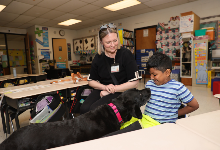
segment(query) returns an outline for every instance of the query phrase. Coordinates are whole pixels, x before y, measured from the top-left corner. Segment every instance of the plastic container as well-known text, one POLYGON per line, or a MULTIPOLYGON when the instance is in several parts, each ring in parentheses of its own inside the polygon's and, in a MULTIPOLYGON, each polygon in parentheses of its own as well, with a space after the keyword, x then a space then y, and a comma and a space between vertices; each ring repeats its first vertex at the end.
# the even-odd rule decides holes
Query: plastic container
POLYGON ((16 73, 16 68, 13 68, 13 76, 16 77, 17 76, 16 73))

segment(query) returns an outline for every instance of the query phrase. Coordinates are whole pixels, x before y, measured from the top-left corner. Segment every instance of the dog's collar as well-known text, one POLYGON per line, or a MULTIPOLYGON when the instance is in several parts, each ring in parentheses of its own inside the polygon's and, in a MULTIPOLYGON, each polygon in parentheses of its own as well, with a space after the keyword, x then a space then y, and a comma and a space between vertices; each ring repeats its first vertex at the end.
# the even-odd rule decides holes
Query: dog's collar
POLYGON ((117 117, 120 124, 124 123, 123 122, 123 121, 119 112, 117 108, 113 103, 109 103, 108 105, 113 109, 117 117))

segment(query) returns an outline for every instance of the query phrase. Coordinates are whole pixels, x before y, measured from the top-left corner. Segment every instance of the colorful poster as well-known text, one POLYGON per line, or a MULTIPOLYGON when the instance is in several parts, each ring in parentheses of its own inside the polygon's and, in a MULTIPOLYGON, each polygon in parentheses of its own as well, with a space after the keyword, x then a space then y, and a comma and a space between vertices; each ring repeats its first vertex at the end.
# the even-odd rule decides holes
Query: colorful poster
POLYGON ((71 61, 71 44, 69 43, 67 43, 68 56, 68 61, 71 61))
POLYGON ((50 52, 48 51, 41 51, 41 55, 45 56, 44 57, 44 59, 49 60, 50 60, 50 52))
POLYGON ((46 27, 42 27, 43 33, 43 47, 49 47, 48 34, 48 28, 46 27))
POLYGON ((197 43, 195 44, 194 45, 195 58, 195 62, 196 78, 196 84, 208 84, 208 79, 207 62, 207 54, 206 50, 207 46, 207 43, 197 43))
POLYGON ((189 32, 193 31, 194 19, 194 15, 187 15, 189 16, 184 16, 180 17, 180 33, 189 32))

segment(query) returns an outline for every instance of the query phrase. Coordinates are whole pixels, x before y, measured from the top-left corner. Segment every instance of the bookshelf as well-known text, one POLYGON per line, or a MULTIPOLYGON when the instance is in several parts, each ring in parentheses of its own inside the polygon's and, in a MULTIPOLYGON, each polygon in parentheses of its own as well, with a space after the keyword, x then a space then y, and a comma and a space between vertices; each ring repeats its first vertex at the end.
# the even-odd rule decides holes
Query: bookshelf
POLYGON ((119 36, 121 44, 123 47, 128 49, 133 53, 131 54, 135 54, 134 51, 134 35, 133 31, 132 31, 125 29, 118 29, 119 36))

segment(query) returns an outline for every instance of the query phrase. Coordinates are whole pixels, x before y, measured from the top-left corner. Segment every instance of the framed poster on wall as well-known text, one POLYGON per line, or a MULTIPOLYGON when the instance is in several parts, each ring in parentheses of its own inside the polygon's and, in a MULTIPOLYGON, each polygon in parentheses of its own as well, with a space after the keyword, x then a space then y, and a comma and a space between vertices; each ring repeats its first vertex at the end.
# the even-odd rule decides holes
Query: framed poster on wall
POLYGON ((83 39, 77 39, 73 41, 74 45, 74 52, 77 52, 83 50, 83 39))
POLYGON ((93 37, 88 37, 83 39, 84 50, 94 50, 95 48, 95 38, 93 37))
POLYGON ((195 62, 196 84, 208 84, 208 72, 207 59, 208 55, 207 51, 208 47, 208 39, 207 42, 202 41, 198 41, 194 40, 194 48, 195 58, 195 62))

